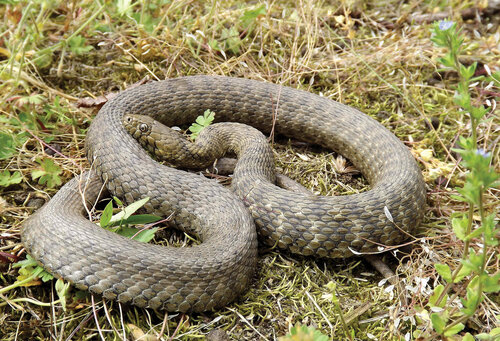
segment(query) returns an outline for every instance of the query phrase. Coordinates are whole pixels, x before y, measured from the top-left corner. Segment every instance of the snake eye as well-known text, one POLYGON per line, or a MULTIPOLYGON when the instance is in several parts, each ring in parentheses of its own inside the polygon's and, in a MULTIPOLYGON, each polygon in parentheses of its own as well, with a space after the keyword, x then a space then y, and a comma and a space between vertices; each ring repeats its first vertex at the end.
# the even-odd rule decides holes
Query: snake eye
POLYGON ((144 133, 148 131, 149 129, 148 125, 144 123, 143 123, 139 125, 139 130, 144 133))

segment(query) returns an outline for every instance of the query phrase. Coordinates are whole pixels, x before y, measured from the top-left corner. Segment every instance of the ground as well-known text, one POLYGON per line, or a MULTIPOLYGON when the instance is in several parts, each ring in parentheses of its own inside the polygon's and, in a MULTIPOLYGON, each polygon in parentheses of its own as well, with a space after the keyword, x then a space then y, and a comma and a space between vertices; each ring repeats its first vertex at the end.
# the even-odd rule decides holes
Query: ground
MULTIPOLYGON (((451 218, 468 208, 452 196, 463 183, 465 172, 453 150, 459 137, 471 134, 471 124, 452 102, 457 77, 453 71, 442 71, 438 59, 444 52, 430 42, 432 21, 448 18, 462 27, 467 48, 460 60, 466 65, 478 62, 477 75, 485 75, 500 68, 498 2, 414 0, 406 1, 226 1, 96 1, 78 0, 69 2, 1 0, 0 83, 0 265, 2 286, 0 300, 0 336, 1 340, 64 339, 104 339, 179 340, 202 339, 212 330, 234 340, 274 340, 287 334, 295 324, 313 327, 331 339, 342 340, 351 332, 356 340, 410 340, 420 335, 432 340, 428 302, 433 289, 443 281, 433 265, 439 262, 456 266, 464 244, 452 234, 451 218), (200 314, 171 314, 115 304, 70 288, 65 311, 56 295, 55 280, 4 290, 18 279, 19 271, 11 265, 27 257, 19 238, 23 222, 67 181, 89 167, 84 155, 84 138, 92 119, 107 97, 138 82, 197 74, 223 75, 261 80, 306 90, 358 108, 388 127, 411 151, 423 172, 428 194, 428 206, 425 217, 414 237, 403 248, 379 256, 399 277, 395 286, 363 259, 327 260, 296 256, 262 246, 259 250, 259 265, 252 284, 243 296, 222 310, 200 314)), ((321 195, 343 195, 365 190, 368 184, 349 162, 331 151, 282 139, 274 145, 278 170, 321 195)), ((487 121, 478 127, 479 146, 493 155, 493 168, 500 169, 498 89, 481 81, 470 88, 474 99, 492 107, 487 121)), ((500 313, 498 294, 485 294, 484 300, 464 329, 473 334, 493 329, 500 313)), ((485 208, 490 212, 498 212, 499 191, 492 189, 485 194, 485 208)), ((498 271, 498 260, 493 252, 488 267, 492 273, 498 271)), ((464 295, 465 284, 457 284, 450 293, 464 295)))

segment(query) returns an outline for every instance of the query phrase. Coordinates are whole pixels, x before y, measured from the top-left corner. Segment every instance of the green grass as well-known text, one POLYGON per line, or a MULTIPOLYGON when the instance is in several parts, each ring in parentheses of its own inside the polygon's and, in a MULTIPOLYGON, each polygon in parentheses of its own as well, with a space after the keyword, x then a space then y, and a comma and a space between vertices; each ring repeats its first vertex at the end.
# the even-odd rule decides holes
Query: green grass
MULTIPOLYGON (((392 131, 409 147, 420 164, 428 189, 428 209, 416 242, 396 254, 385 254, 384 259, 408 291, 399 293, 363 259, 321 260, 295 256, 260 247, 258 271, 248 291, 237 301, 220 311, 190 315, 168 314, 105 302, 73 288, 65 312, 60 305, 46 305, 58 300, 54 282, 11 290, 0 296, 0 339, 100 339, 138 338, 141 333, 152 339, 203 339, 212 329, 223 329, 234 340, 278 339, 297 324, 312 326, 334 339, 343 339, 346 334, 332 299, 337 296, 348 328, 360 340, 399 340, 416 330, 430 327, 424 312, 431 291, 439 282, 434 263, 451 263, 460 258, 460 241, 451 235, 450 215, 467 210, 463 203, 453 200, 454 186, 463 183, 464 175, 451 150, 458 136, 471 130, 453 104, 449 84, 455 84, 456 74, 437 72, 436 51, 430 40, 429 23, 411 23, 411 15, 453 9, 453 19, 459 21, 472 48, 466 58, 499 69, 498 21, 491 17, 461 22, 459 12, 473 5, 473 1, 451 1, 448 8, 439 1, 348 1, 342 2, 292 1, 254 2, 232 1, 112 1, 104 3, 89 1, 57 2, 42 0, 38 2, 3 1, 0 10, 0 184, 0 278, 3 288, 15 282, 18 272, 12 265, 13 257, 26 257, 18 235, 24 220, 32 214, 39 197, 48 200, 62 184, 89 167, 84 155, 84 136, 98 108, 76 107, 77 99, 106 95, 121 90, 144 78, 155 80, 195 74, 215 74, 263 80, 317 93, 363 110, 392 131), (426 125, 433 118, 437 128, 426 125), (336 283, 336 291, 332 293, 330 282, 336 283)), ((279 140, 275 146, 278 168, 315 192, 331 195, 347 194, 365 190, 368 184, 334 153, 279 140)), ((499 296, 487 298, 466 328, 473 334, 497 324, 499 296)), ((479 144, 493 153, 494 166, 500 170, 498 139, 500 122, 497 110, 479 131, 479 144)), ((488 210, 494 211, 500 196, 497 189, 486 193, 488 210)), ((487 100, 482 83, 474 93, 479 101, 487 100)), ((466 287, 457 287, 458 294, 466 287)))

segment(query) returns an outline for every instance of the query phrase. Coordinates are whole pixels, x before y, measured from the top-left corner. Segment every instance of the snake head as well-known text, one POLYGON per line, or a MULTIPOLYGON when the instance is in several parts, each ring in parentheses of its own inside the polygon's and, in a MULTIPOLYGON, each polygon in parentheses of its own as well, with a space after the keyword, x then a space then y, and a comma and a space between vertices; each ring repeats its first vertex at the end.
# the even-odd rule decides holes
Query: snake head
POLYGON ((153 125, 154 125, 155 121, 151 118, 147 116, 134 114, 124 114, 122 121, 124 127, 130 134, 136 138, 141 137, 147 136, 151 133, 153 125))

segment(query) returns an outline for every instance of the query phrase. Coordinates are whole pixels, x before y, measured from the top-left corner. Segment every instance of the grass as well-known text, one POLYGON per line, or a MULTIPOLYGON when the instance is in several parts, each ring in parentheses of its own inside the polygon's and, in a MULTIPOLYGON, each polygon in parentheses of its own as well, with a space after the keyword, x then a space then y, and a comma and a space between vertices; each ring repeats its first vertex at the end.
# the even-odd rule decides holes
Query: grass
MULTIPOLYGON (((437 71, 436 51, 429 39, 429 23, 411 23, 412 14, 451 10, 451 17, 463 25, 469 44, 468 59, 499 69, 499 22, 495 16, 461 22, 460 12, 474 5, 474 1, 451 1, 447 7, 438 1, 347 1, 343 2, 277 1, 248 3, 240 1, 126 1, 100 2, 76 0, 68 3, 2 1, 0 39, 0 172, 19 173, 21 181, 0 188, 0 279, 3 287, 12 284, 18 275, 11 262, 26 257, 18 236, 23 223, 42 199, 47 200, 64 183, 88 167, 83 148, 85 133, 98 109, 76 107, 77 98, 96 97, 123 89, 144 78, 155 80, 195 74, 219 74, 263 80, 318 93, 366 112, 394 132, 410 149, 420 164, 428 189, 428 209, 415 243, 398 252, 386 254, 383 259, 395 272, 406 291, 400 292, 362 259, 318 260, 260 248, 258 271, 250 288, 238 301, 217 312, 191 315, 168 314, 105 302, 73 289, 66 312, 58 305, 49 305, 58 299, 53 282, 8 291, 0 296, 0 335, 3 340, 42 339, 203 339, 211 330, 222 329, 235 340, 276 339, 297 323, 315 327, 333 339, 343 339, 346 334, 332 299, 338 298, 347 327, 360 340, 399 340, 412 335, 413 330, 429 328, 425 309, 430 293, 440 280, 433 266, 437 263, 451 264, 460 257, 460 242, 451 233, 450 216, 466 209, 464 204, 451 198, 455 186, 463 183, 463 172, 456 162, 457 157, 451 150, 460 134, 467 134, 471 129, 454 107, 450 87, 457 75, 437 71), (327 283, 336 283, 335 292, 327 283)), ((320 194, 337 195, 366 190, 366 183, 339 155, 278 139, 275 148, 279 169, 320 194)), ((465 328, 472 333, 491 329, 499 320, 499 296, 489 295, 465 328)), ((494 155, 495 168, 500 169, 498 109, 479 130, 479 144, 494 155)), ((498 212, 499 190, 487 192, 487 209, 498 212)), ((479 85, 475 94, 478 100, 496 100, 479 85)), ((456 287, 454 293, 461 293, 466 287, 456 287)), ((492 273, 499 267, 492 262, 492 273)))

